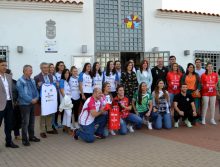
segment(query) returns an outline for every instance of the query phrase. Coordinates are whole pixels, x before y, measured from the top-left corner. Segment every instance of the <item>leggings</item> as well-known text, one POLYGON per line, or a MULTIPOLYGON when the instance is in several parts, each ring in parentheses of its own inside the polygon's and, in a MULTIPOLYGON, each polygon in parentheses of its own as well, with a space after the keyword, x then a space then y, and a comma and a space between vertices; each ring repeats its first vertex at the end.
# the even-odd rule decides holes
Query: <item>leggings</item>
POLYGON ((205 120, 207 111, 208 110, 209 100, 210 102, 211 117, 211 119, 214 119, 215 115, 215 110, 216 96, 202 96, 203 103, 202 110, 202 119, 205 120))

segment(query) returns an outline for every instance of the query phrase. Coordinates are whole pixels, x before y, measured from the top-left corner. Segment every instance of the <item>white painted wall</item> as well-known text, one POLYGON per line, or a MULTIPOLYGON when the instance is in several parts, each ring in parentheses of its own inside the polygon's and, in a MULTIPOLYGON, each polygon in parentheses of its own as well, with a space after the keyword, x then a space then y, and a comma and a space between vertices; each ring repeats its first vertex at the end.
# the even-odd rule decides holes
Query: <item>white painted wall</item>
POLYGON ((83 12, 66 12, 50 11, 28 10, 22 10, 0 9, 0 18, 1 22, 0 27, 0 45, 9 46, 9 68, 11 68, 15 78, 19 78, 22 74, 22 69, 23 65, 27 64, 31 64, 33 67, 33 76, 40 72, 39 65, 42 61, 46 62, 55 63, 60 60, 64 61, 67 67, 70 68, 71 65, 72 55, 76 55, 78 56, 82 55, 81 50, 82 45, 88 45, 88 53, 83 55, 94 55, 94 16, 93 1, 89 0, 84 0, 83 12), (56 30, 57 35, 55 39, 58 44, 58 53, 49 54, 45 54, 44 49, 44 43, 46 39, 46 22, 50 19, 56 21, 56 30), (16 51, 17 46, 24 46, 24 52, 20 54, 16 51))
POLYGON ((185 69, 189 62, 193 62, 194 58, 193 54, 195 50, 218 51, 220 51, 220 23, 205 22, 193 21, 186 20, 172 19, 156 18, 155 15, 156 9, 162 9, 161 0, 148 0, 145 4, 145 51, 152 51, 152 47, 159 47, 159 51, 170 51, 171 55, 175 55, 177 58, 177 63, 182 64, 185 69), (190 50, 191 55, 187 56, 184 56, 184 50, 190 50))

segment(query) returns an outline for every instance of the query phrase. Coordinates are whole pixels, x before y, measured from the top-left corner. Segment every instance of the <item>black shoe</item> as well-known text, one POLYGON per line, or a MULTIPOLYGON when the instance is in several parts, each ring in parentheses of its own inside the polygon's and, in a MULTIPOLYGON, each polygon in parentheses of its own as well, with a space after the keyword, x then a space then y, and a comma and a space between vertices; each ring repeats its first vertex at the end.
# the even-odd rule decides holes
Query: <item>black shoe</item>
POLYGON ((73 132, 73 136, 75 140, 78 140, 78 137, 76 133, 77 133, 78 129, 75 129, 73 132))
POLYGON ((102 135, 95 133, 95 137, 98 139, 104 139, 107 138, 103 135, 102 135))
POLYGON ((19 146, 14 144, 13 142, 9 143, 6 143, 5 147, 6 145, 6 147, 15 148, 19 148, 19 146))
POLYGON ((40 139, 34 136, 35 137, 30 138, 29 141, 34 142, 40 142, 40 139))
POLYGON ((24 146, 30 146, 30 145, 29 141, 24 141, 22 142, 24 146))

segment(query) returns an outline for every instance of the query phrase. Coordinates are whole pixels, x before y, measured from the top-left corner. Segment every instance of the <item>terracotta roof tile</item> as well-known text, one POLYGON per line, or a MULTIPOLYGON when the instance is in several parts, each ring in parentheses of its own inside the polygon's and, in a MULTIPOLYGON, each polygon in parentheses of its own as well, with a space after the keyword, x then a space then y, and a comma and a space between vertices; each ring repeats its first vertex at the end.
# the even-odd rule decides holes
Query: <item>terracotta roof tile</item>
POLYGON ((157 10, 161 12, 174 13, 180 13, 191 14, 200 15, 207 16, 211 16, 220 17, 220 14, 212 13, 201 12, 193 11, 179 10, 175 10, 163 9, 159 9, 157 10))
POLYGON ((26 2, 24 1, 29 2, 42 2, 57 3, 61 3, 68 4, 66 3, 71 4, 83 4, 83 0, 7 0, 10 1, 22 1, 26 2))

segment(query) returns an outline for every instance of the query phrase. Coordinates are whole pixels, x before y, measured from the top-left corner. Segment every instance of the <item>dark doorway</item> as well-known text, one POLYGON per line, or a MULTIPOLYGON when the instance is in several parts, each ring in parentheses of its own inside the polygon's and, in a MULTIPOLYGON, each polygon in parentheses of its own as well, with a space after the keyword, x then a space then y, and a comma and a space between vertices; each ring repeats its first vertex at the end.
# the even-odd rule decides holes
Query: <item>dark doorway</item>
POLYGON ((140 64, 140 60, 141 56, 143 53, 137 52, 121 52, 121 58, 122 70, 123 70, 125 63, 132 59, 134 61, 136 69, 139 69, 140 64))

